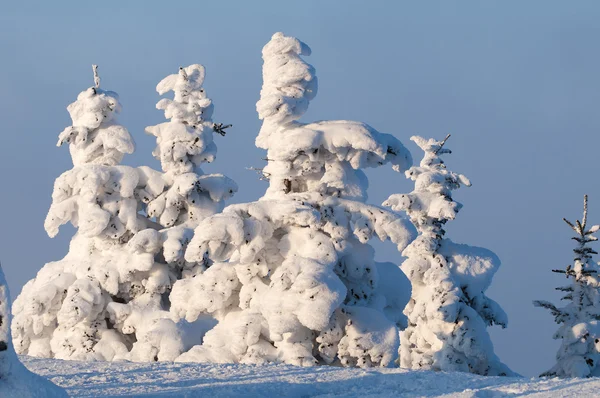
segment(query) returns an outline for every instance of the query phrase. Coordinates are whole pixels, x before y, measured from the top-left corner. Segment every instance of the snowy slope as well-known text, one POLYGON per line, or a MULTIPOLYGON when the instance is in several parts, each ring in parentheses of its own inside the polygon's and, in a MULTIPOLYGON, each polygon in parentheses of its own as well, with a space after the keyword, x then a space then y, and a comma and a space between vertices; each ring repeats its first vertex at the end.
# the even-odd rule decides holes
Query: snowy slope
POLYGON ((64 387, 71 396, 161 396, 194 397, 199 396, 222 397, 275 397, 279 396, 300 397, 386 397, 390 396, 413 397, 492 397, 515 396, 550 397, 591 397, 600 395, 600 379, 526 379, 476 376, 464 373, 438 373, 427 371, 411 371, 396 369, 363 370, 354 368, 318 367, 303 368, 285 365, 274 365, 260 366, 233 364, 206 364, 78 362, 22 357, 24 364, 31 370, 49 378, 55 383, 64 387))

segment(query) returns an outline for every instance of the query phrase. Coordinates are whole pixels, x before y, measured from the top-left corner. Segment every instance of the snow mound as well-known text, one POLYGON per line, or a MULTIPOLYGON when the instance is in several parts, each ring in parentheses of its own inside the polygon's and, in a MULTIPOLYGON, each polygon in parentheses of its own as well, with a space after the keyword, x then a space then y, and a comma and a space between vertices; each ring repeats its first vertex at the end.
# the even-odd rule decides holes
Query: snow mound
POLYGON ((5 278, 1 266, 0 268, 0 397, 44 398, 63 397, 67 396, 64 390, 42 377, 29 371, 18 359, 13 347, 10 330, 10 296, 5 278))

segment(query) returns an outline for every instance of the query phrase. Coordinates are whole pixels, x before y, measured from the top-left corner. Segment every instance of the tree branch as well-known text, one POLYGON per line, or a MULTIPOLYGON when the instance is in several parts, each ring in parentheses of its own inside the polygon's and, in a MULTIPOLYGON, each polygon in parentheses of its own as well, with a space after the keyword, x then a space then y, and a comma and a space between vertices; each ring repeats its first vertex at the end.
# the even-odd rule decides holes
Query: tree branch
POLYGON ((447 134, 447 135, 442 142, 441 141, 439 148, 433 153, 437 155, 440 150, 441 150, 448 139, 450 138, 451 134, 447 134))

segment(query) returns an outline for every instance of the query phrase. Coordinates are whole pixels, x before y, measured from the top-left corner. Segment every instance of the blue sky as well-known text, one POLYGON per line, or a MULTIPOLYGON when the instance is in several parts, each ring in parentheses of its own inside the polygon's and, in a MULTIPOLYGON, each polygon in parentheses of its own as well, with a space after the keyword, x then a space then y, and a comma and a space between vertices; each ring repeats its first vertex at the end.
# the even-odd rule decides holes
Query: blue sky
MULTIPOLYGON (((124 164, 160 166, 150 155, 155 141, 143 132, 144 127, 162 122, 164 116, 153 107, 159 98, 154 89, 158 81, 181 66, 199 62, 207 66, 206 90, 215 102, 215 119, 235 125, 226 137, 216 137, 219 150, 217 161, 204 170, 223 172, 237 181, 241 190, 232 202, 255 201, 267 186, 245 167, 262 165, 263 152, 253 146, 260 124, 254 108, 261 86, 261 48, 277 30, 296 36, 310 45, 314 54, 307 60, 316 67, 320 90, 304 120, 347 119, 364 121, 381 131, 397 135, 419 160, 421 152, 408 138, 414 134, 441 138, 452 132, 448 145, 455 152, 446 159, 450 170, 466 174, 474 184, 454 196, 465 205, 458 218, 448 225, 448 235, 455 241, 489 248, 497 253, 504 263, 488 292, 509 314, 509 328, 490 330, 498 355, 515 370, 525 375, 535 375, 552 366, 558 343, 550 338, 556 329, 550 314, 531 305, 532 299, 558 299, 554 287, 564 283, 564 278, 549 271, 572 262, 570 231, 560 218, 580 218, 583 193, 590 194, 590 222, 600 223, 600 187, 597 182, 600 117, 600 57, 597 44, 600 33, 600 3, 593 1, 564 2, 539 0, 523 2, 430 1, 426 2, 378 1, 331 1, 269 1, 157 2, 153 1, 51 2, 4 1, 0 5, 0 121, 2 142, 0 158, 2 226, 0 233, 0 258, 14 295, 47 262, 60 259, 66 252, 73 229, 66 228, 53 240, 42 230, 55 178, 71 166, 67 148, 55 148, 58 133, 71 123, 65 108, 84 89, 92 85, 91 63, 98 63, 103 87, 120 93, 123 110, 119 121, 129 129, 137 142, 137 153, 126 158, 124 164)), ((379 204, 390 194, 412 190, 403 176, 388 169, 370 171, 370 201, 379 204)), ((392 244, 376 244, 379 260, 401 261, 392 244)))

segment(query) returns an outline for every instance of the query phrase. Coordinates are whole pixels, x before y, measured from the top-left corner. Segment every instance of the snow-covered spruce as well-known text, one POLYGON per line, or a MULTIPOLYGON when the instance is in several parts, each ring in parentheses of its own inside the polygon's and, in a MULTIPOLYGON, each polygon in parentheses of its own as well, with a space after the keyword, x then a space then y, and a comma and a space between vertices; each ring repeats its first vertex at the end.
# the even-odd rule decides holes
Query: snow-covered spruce
POLYGON ((156 87, 157 92, 162 95, 170 91, 174 93, 174 99, 163 98, 156 105, 157 109, 164 110, 165 116, 170 121, 146 128, 146 132, 156 137, 157 146, 153 154, 161 163, 165 188, 163 192, 156 197, 143 198, 147 204, 148 216, 156 219, 159 224, 165 228, 161 233, 163 241, 163 255, 166 262, 173 266, 178 273, 185 267, 184 250, 200 220, 221 211, 224 206, 224 201, 233 195, 237 190, 235 182, 221 174, 204 174, 200 167, 202 163, 210 163, 215 159, 217 148, 213 140, 214 132, 225 135, 225 129, 231 126, 212 122, 213 105, 202 86, 205 78, 205 69, 202 65, 196 64, 180 69, 179 73, 167 76, 156 87))
POLYGON ((514 374, 495 355, 486 327, 495 324, 507 327, 507 317, 499 305, 484 294, 500 264, 499 260, 495 254, 485 249, 455 243, 444 237, 446 221, 454 219, 462 205, 452 199, 452 190, 472 185, 465 176, 447 170, 441 155, 452 152, 444 147, 447 137, 442 142, 415 136, 411 138, 425 153, 420 165, 412 167, 406 172, 406 176, 415 182, 415 190, 409 194, 394 194, 383 204, 397 211, 406 211, 419 232, 419 236, 401 254, 407 258, 401 267, 412 284, 412 297, 404 312, 408 317, 408 327, 401 333, 400 364, 403 368, 470 372, 483 375, 510 375, 514 374))
POLYGON ((403 249, 414 238, 415 232, 411 224, 394 213, 365 203, 367 180, 361 169, 390 163, 404 171, 412 162, 410 154, 395 137, 378 132, 366 124, 349 121, 333 121, 305 124, 296 121, 306 110, 317 89, 315 70, 299 56, 310 54, 309 48, 297 39, 276 33, 264 48, 263 87, 257 109, 264 122, 256 143, 267 151, 268 166, 261 171, 270 184, 265 196, 256 202, 228 206, 222 213, 203 220, 197 228, 185 254, 186 261, 196 264, 188 278, 177 281, 170 296, 173 316, 193 322, 203 314, 212 314, 219 323, 204 336, 203 344, 194 347, 176 360, 180 361, 261 363, 278 362, 300 365, 340 363, 346 366, 385 366, 393 364, 398 348, 398 326, 402 325, 403 290, 401 272, 392 265, 375 263, 373 249, 366 242, 375 235, 383 240, 389 239, 403 249), (397 283, 378 284, 380 272, 389 277, 398 277, 397 283))
POLYGON ((10 330, 10 296, 7 284, 1 266, 0 267, 0 396, 5 397, 16 396, 25 398, 30 397, 68 397, 64 390, 42 377, 32 373, 24 367, 18 359, 13 347, 10 330))
MULTIPOLYGON (((154 198, 163 192, 164 182, 161 174, 148 168, 134 168, 118 165, 124 155, 134 151, 134 143, 127 130, 116 122, 115 118, 120 109, 118 94, 95 87, 84 90, 68 108, 73 124, 60 134, 58 145, 69 144, 75 168, 64 173, 56 180, 50 209, 45 222, 45 229, 52 238, 56 235, 60 226, 70 221, 78 230, 71 242, 69 252, 62 260, 46 264, 34 279, 27 283, 14 304, 13 339, 17 353, 43 357, 85 360, 165 360, 174 359, 183 350, 175 324, 168 317, 165 302, 173 277, 168 266, 155 262, 155 257, 162 247, 161 235, 156 231, 159 227, 142 215, 145 199, 154 198)), ((95 83, 100 84, 96 72, 95 83)))
POLYGON ((573 266, 569 265, 563 270, 552 271, 563 274, 572 281, 568 286, 560 287, 556 289, 565 292, 563 299, 569 302, 566 306, 559 308, 547 301, 534 301, 535 306, 549 309, 560 327, 554 335, 554 339, 561 339, 562 343, 556 356, 557 363, 548 371, 540 376, 561 377, 581 377, 600 376, 600 369, 598 365, 600 357, 600 282, 598 274, 600 267, 592 258, 596 252, 588 244, 599 240, 593 234, 600 229, 600 225, 587 226, 587 208, 588 198, 585 194, 584 201, 583 219, 572 223, 566 219, 562 219, 575 231, 576 236, 571 238, 577 242, 573 266))

